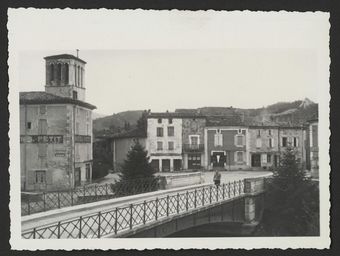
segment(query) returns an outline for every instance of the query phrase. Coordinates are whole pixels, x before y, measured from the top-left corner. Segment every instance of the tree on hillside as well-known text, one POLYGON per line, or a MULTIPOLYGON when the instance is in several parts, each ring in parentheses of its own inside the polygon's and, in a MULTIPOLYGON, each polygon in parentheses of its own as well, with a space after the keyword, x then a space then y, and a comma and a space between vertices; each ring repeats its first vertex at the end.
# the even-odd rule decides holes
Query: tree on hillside
POLYGON ((296 159, 295 153, 292 148, 288 147, 282 157, 279 167, 275 170, 273 178, 269 184, 266 192, 265 207, 262 222, 262 230, 264 230, 264 235, 277 236, 298 236, 319 235, 319 192, 318 185, 314 183, 309 179, 306 179, 304 173, 296 159))
POLYGON ((121 181, 127 181, 135 179, 148 178, 153 178, 154 171, 152 167, 149 162, 149 157, 147 156, 147 152, 141 144, 137 141, 127 154, 127 158, 122 165, 121 181))

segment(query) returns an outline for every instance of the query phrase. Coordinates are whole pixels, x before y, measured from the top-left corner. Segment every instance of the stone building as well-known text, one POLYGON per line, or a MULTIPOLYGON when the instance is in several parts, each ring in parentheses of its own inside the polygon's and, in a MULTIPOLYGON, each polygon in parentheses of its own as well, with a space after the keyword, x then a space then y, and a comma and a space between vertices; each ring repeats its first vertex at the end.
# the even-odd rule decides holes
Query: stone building
POLYGON ((182 145, 183 153, 183 169, 193 170, 197 170, 201 169, 204 165, 204 142, 205 140, 204 129, 206 125, 206 118, 198 114, 194 114, 191 116, 187 115, 182 118, 182 139, 183 147, 182 145))
POLYGON ((250 139, 249 148, 249 162, 251 167, 261 167, 265 169, 270 167, 274 167, 278 166, 280 153, 279 152, 279 130, 277 125, 267 123, 259 125, 261 124, 256 125, 252 124, 249 128, 249 141, 250 139))
POLYGON ((151 164, 156 171, 161 171, 165 172, 174 171, 178 171, 182 169, 182 159, 183 161, 182 152, 182 118, 180 114, 165 112, 167 113, 150 113, 147 117, 147 134, 146 149, 150 157, 151 164))
POLYGON ((126 132, 122 133, 111 136, 108 138, 109 142, 110 140, 113 163, 113 170, 117 172, 118 171, 120 171, 121 166, 124 162, 126 159, 127 155, 131 148, 132 147, 138 142, 139 143, 145 148, 146 144, 146 137, 137 130, 133 130, 126 132))
POLYGON ((205 162, 204 166, 209 170, 216 168, 231 170, 246 169, 249 167, 249 141, 248 128, 243 122, 239 116, 225 116, 223 117, 212 117, 208 118, 205 130, 205 162))
POLYGON ((280 155, 285 151, 287 147, 292 147, 296 154, 296 157, 299 162, 304 166, 301 167, 304 167, 306 160, 305 138, 305 128, 302 126, 286 126, 280 125, 282 126, 278 126, 279 138, 279 144, 278 148, 280 155))
POLYGON ((311 170, 311 174, 312 178, 318 179, 319 177, 319 162, 318 131, 318 120, 319 119, 316 118, 309 120, 307 124, 307 129, 306 133, 307 141, 306 150, 307 154, 306 156, 308 160, 308 165, 307 169, 311 170))
POLYGON ((86 62, 72 55, 64 54, 45 57, 46 65, 46 80, 45 91, 25 92, 20 92, 20 137, 21 159, 21 189, 26 191, 39 190, 53 190, 74 188, 76 186, 91 182, 92 174, 92 111, 96 107, 85 102, 84 67, 86 62))

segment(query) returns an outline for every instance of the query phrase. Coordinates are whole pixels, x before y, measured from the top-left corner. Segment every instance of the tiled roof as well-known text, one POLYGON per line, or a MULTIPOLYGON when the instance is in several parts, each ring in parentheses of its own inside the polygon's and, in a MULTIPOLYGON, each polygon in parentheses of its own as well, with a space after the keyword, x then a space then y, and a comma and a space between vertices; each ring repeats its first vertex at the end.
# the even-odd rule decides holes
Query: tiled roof
POLYGON ((41 91, 35 91, 31 92, 20 92, 20 104, 73 104, 81 106, 90 109, 96 109, 96 107, 95 106, 88 103, 70 98, 64 97, 59 96, 41 91))
POLYGON ((151 112, 153 113, 149 113, 147 117, 150 118, 205 118, 205 116, 199 113, 195 113, 189 112, 190 113, 180 112, 151 112))
POLYGON ((59 55, 53 55, 44 57, 44 59, 48 60, 49 59, 64 59, 62 58, 69 59, 73 59, 81 62, 85 64, 87 63, 83 60, 73 55, 69 54, 61 54, 59 55))
POLYGON ((246 125, 242 117, 238 115, 233 115, 229 116, 211 116, 207 117, 207 126, 244 126, 246 125))

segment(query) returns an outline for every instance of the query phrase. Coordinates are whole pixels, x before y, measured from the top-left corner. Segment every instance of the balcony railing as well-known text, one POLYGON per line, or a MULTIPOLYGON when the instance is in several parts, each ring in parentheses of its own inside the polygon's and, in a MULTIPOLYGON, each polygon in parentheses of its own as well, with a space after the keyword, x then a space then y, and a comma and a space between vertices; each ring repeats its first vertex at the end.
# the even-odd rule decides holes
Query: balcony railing
POLYGON ((204 150, 204 144, 183 144, 183 148, 184 152, 203 152, 204 150))

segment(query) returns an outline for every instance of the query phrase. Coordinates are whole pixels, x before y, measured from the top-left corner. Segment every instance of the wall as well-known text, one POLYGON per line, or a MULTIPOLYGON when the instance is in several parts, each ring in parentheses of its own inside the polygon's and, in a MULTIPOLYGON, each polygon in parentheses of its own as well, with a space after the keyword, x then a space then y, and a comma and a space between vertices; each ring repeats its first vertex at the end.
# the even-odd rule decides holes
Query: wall
POLYGON ((20 112, 21 156, 21 166, 22 188, 28 190, 51 190, 61 188, 65 188, 70 186, 70 173, 72 169, 71 159, 72 155, 71 146, 71 124, 67 117, 68 115, 68 111, 66 105, 46 105, 46 114, 40 114, 40 105, 20 105, 20 112), (31 136, 39 135, 38 126, 39 119, 47 119, 47 130, 46 134, 39 134, 42 135, 61 135, 63 139, 63 143, 33 143, 31 136), (35 170, 46 170, 46 185, 41 185, 35 184, 35 170), (31 122, 31 129, 25 129, 25 122, 31 122), (45 156, 40 155, 45 151, 45 156), (39 151, 41 152, 39 157, 39 151))
POLYGON ((172 124, 169 124, 169 120, 166 118, 162 118, 162 122, 160 125, 158 122, 158 118, 148 118, 147 123, 147 140, 146 147, 150 155, 156 154, 161 155, 175 154, 180 155, 182 154, 182 119, 178 118, 173 118, 172 124), (167 133, 167 126, 174 126, 174 136, 169 137, 167 133), (163 137, 157 137, 157 127, 163 127, 163 137), (157 144, 158 140, 163 142, 163 150, 157 150, 157 144), (168 146, 168 142, 173 140, 174 144, 174 149, 169 151, 168 146))
POLYGON ((204 144, 204 129, 206 124, 206 120, 203 118, 183 118, 182 121, 182 143, 185 144, 190 144, 189 135, 199 135, 199 141, 200 144, 204 144))
MULTIPOLYGON (((72 98, 72 90, 77 91, 78 97, 79 100, 84 101, 85 99, 85 64, 76 60, 72 59, 67 59, 62 58, 58 59, 52 59, 46 60, 46 85, 45 89, 47 93, 49 93, 60 96, 65 97, 72 98), (56 68, 59 63, 63 64, 62 69, 62 79, 65 75, 66 71, 64 67, 66 63, 69 67, 68 78, 68 83, 66 83, 62 80, 58 84, 56 80, 50 81, 51 74, 50 65, 54 65, 55 69, 54 76, 58 75, 56 74, 56 68), (76 83, 76 73, 75 68, 78 67, 82 69, 83 71, 82 79, 79 79, 79 81, 82 80, 82 84, 80 83, 76 83)), ((77 74, 80 78, 82 76, 77 74)), ((78 81, 78 76, 77 80, 78 81)))
POLYGON ((211 156, 214 151, 221 151, 226 152, 226 156, 228 159, 225 168, 229 167, 244 168, 248 167, 248 152, 247 145, 248 129, 243 127, 207 127, 206 130, 206 140, 205 142, 206 146, 205 155, 205 164, 207 168, 211 169, 212 167, 211 156), (223 137, 223 141, 222 146, 215 146, 215 139, 214 137, 217 132, 219 129, 223 137), (235 137, 238 133, 239 129, 241 129, 241 134, 244 135, 243 146, 236 146, 235 137), (236 155, 235 155, 237 151, 243 151, 243 162, 235 162, 236 155))
POLYGON ((297 155, 297 158, 300 158, 303 164, 304 162, 305 164, 305 140, 304 142, 305 137, 304 135, 305 131, 303 129, 299 128, 280 128, 279 133, 280 140, 280 144, 279 149, 282 154, 285 151, 286 147, 283 147, 282 143, 282 139, 283 137, 287 137, 288 138, 288 142, 291 142, 292 144, 293 137, 297 137, 298 139, 298 147, 293 147, 297 155))
POLYGON ((127 154, 131 148, 135 143, 137 140, 144 148, 146 143, 146 139, 144 138, 116 138, 118 139, 114 139, 111 141, 113 152, 113 166, 115 171, 118 171, 120 166, 124 161, 126 158, 127 154))

